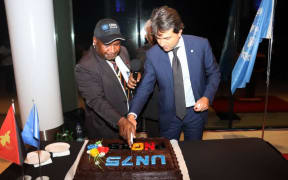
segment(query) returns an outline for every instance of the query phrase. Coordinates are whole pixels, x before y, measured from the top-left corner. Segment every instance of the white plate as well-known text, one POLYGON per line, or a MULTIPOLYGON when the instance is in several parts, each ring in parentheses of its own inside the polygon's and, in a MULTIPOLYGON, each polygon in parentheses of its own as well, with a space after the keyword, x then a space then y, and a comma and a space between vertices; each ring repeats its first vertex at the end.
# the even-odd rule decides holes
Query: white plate
POLYGON ((51 179, 47 176, 42 176, 40 177, 40 176, 35 179, 36 180, 48 180, 51 179))
POLYGON ((45 149, 46 151, 54 153, 64 152, 69 150, 70 146, 68 143, 58 142, 57 143, 53 143, 46 146, 45 149))
MULTIPOLYGON (((24 162, 27 164, 39 164, 38 151, 35 151, 28 153, 24 162)), ((50 153, 46 151, 42 150, 40 150, 39 153, 40 159, 40 163, 42 163, 50 159, 50 153)))

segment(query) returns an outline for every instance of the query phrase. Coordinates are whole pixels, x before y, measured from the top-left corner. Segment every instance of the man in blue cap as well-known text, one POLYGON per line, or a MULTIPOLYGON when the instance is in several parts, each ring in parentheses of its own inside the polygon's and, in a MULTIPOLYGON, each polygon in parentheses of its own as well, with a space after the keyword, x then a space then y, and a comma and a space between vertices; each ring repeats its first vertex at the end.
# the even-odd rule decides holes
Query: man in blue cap
POLYGON ((117 22, 112 19, 102 19, 97 23, 94 31, 93 42, 89 51, 78 63, 75 68, 75 73, 79 91, 85 102, 85 125, 89 139, 98 138, 119 138, 119 134, 125 139, 131 139, 131 134, 135 135, 135 128, 125 117, 127 114, 129 106, 128 101, 130 97, 129 89, 127 87, 130 71, 130 62, 127 49, 121 45, 121 41, 124 41, 125 39, 120 32, 120 28, 117 22))

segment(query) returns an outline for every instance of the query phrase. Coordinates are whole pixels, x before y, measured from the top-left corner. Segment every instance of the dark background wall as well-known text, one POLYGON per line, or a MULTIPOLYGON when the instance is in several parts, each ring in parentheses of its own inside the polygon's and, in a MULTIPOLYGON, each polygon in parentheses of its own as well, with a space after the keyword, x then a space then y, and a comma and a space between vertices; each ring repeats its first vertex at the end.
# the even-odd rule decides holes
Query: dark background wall
MULTIPOLYGON (((185 25, 184 33, 197 35, 205 37, 209 39, 211 43, 216 55, 220 56, 222 46, 226 31, 230 6, 232 1, 228 0, 220 1, 196 1, 154 0, 117 0, 95 1, 90 1, 86 2, 74 0, 73 2, 75 36, 76 43, 82 44, 87 48, 91 43, 93 32, 95 25, 99 19, 107 17, 113 18, 117 20, 121 26, 121 30, 128 40, 127 40, 126 44, 130 50, 130 54, 133 55, 133 50, 138 47, 137 37, 135 32, 138 19, 140 19, 141 28, 150 15, 153 9, 165 5, 172 7, 178 10, 185 25)), ((144 40, 142 39, 140 44, 142 44, 144 40)))
MULTIPOLYGON (((127 41, 124 43, 128 48, 132 57, 134 54, 134 49, 143 44, 144 40, 143 37, 139 43, 136 30, 138 21, 141 29, 150 15, 153 9, 163 5, 167 5, 176 9, 177 9, 185 25, 184 34, 192 34, 208 38, 212 46, 215 56, 219 60, 225 36, 228 23, 228 19, 230 10, 233 0, 212 1, 204 0, 199 1, 183 0, 175 1, 177 0, 116 0, 94 1, 85 1, 73 0, 74 24, 76 47, 78 46, 87 48, 91 45, 93 32, 95 25, 99 19, 108 17, 116 19, 120 24, 122 33, 127 37, 127 41)), ((240 51, 246 39, 246 37, 250 28, 261 0, 236 0, 239 13, 238 21, 239 25, 239 30, 237 36, 238 40, 238 51, 240 51)), ((279 24, 280 26, 280 13, 278 12, 280 9, 280 2, 277 1, 277 5, 274 30, 274 45, 277 44, 276 50, 278 54, 278 46, 280 39, 279 24)))

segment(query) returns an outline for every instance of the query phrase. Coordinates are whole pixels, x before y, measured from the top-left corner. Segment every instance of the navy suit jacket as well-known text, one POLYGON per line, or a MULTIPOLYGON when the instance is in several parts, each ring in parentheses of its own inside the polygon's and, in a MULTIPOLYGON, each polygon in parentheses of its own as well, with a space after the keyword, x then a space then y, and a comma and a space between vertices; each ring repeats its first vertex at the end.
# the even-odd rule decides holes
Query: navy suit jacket
MULTIPOLYGON (((156 80, 159 86, 159 113, 160 131, 169 127, 169 121, 176 116, 175 109, 173 79, 173 74, 171 64, 169 58, 168 53, 162 50, 160 46, 156 45, 147 51, 147 58, 145 62, 145 68, 143 77, 136 91, 136 93, 130 104, 130 111, 139 115, 151 92, 153 91, 156 80)), ((189 35, 182 35, 184 41, 190 76, 195 102, 200 98, 204 96, 208 98, 211 105, 220 81, 220 72, 208 40, 200 37, 189 35)), ((200 113, 205 117, 207 117, 207 111, 200 113)))

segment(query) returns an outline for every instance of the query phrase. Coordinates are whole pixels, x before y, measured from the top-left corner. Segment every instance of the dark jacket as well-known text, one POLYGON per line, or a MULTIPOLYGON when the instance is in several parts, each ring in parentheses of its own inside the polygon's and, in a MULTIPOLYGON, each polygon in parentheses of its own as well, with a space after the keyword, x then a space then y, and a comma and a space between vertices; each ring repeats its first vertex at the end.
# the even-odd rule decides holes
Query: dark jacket
MULTIPOLYGON (((88 135, 88 139, 97 138, 118 138, 118 128, 117 124, 120 118, 126 115, 128 111, 127 103, 127 99, 121 86, 120 83, 112 69, 106 61, 97 55, 96 51, 91 47, 88 54, 84 56, 76 66, 75 71, 76 80, 78 85, 78 89, 85 102, 85 125, 88 135)), ((126 65, 130 68, 129 64, 130 62, 128 53, 126 48, 121 46, 120 54, 119 55, 126 65)))

